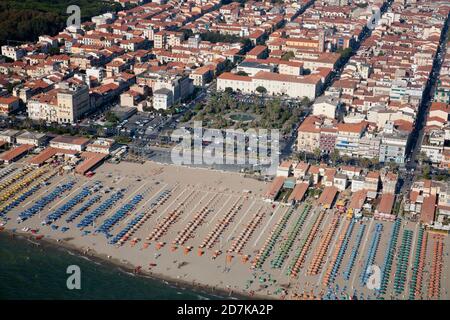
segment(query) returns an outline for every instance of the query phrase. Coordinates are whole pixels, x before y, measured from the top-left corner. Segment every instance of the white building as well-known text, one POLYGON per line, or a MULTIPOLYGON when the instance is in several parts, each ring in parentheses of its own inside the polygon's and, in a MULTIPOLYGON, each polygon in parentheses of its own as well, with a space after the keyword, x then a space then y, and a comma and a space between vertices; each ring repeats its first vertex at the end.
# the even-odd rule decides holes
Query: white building
POLYGON ((165 110, 171 107, 173 103, 173 95, 171 90, 164 88, 162 88, 155 91, 154 90, 153 97, 153 108, 156 109, 161 109, 165 110))
POLYGON ((317 98, 314 104, 313 105, 313 115, 318 116, 324 116, 328 118, 335 119, 338 112, 339 104, 340 106, 339 99, 332 97, 326 96, 322 96, 318 98, 317 98))
POLYGON ((258 87, 264 88, 266 93, 270 95, 285 95, 294 98, 302 98, 306 97, 311 100, 315 99, 318 94, 322 84, 320 76, 312 75, 304 76, 297 76, 281 74, 270 72, 260 71, 254 77, 236 75, 231 73, 224 73, 219 76, 217 80, 217 91, 223 91, 227 88, 230 88, 234 91, 238 91, 249 94, 260 94, 257 90, 258 87))
POLYGON ((46 134, 45 133, 31 132, 25 131, 16 137, 16 143, 22 145, 24 144, 38 146, 43 145, 47 138, 46 134))
POLYGON ((106 76, 106 72, 104 68, 92 67, 86 69, 86 76, 89 77, 93 77, 95 78, 101 83, 105 77, 106 76))
POLYGON ((60 135, 62 136, 58 136, 50 141, 50 147, 61 149, 76 151, 80 152, 84 150, 89 142, 89 139, 81 137, 64 136, 60 135))
POLYGON ((88 87, 85 85, 77 85, 65 83, 60 83, 58 88, 44 93, 39 94, 33 97, 28 101, 27 106, 28 116, 34 120, 44 120, 48 122, 67 123, 73 123, 80 119, 91 110, 91 106, 88 87))
POLYGON ((86 151, 99 153, 106 154, 110 154, 112 150, 115 145, 115 141, 114 139, 102 138, 98 138, 98 139, 91 143, 87 145, 86 150, 86 151))
POLYGON ((17 47, 5 45, 1 47, 1 53, 2 55, 11 59, 15 61, 19 60, 26 55, 26 51, 24 49, 17 47))

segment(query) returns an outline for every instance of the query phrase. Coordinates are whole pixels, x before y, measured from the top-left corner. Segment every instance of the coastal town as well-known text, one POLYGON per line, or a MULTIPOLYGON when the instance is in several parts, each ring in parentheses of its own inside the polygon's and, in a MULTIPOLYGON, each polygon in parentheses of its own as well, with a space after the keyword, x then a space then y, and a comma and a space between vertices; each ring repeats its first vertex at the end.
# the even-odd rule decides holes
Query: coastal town
MULTIPOLYGON (((450 178, 450 62, 449 1, 440 0, 282 0, 278 1, 170 0, 145 1, 117 0, 125 9, 94 16, 78 25, 69 25, 55 35, 41 35, 36 42, 16 43, 12 41, 1 46, 0 71, 0 231, 42 242, 46 241, 120 265, 141 274, 207 291, 250 298, 306 300, 450 300, 450 178), (279 150, 270 150, 277 160, 273 174, 266 174, 260 165, 241 163, 226 165, 220 163, 176 164, 171 157, 179 141, 172 136, 177 132, 196 133, 195 123, 222 135, 225 130, 242 134, 244 142, 255 137, 251 129, 279 130, 279 150)), ((206 151, 220 144, 211 139, 199 142, 206 151)), ((249 146, 243 151, 246 157, 253 151, 249 146)))

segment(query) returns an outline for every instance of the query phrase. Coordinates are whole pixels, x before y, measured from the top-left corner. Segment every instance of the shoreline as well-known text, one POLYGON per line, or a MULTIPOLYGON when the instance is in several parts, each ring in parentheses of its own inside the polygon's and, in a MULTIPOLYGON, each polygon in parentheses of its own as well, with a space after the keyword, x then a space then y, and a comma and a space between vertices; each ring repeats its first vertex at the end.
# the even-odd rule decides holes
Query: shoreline
POLYGON ((122 261, 116 257, 109 257, 94 250, 95 249, 84 250, 62 239, 58 241, 48 236, 45 236, 38 240, 32 235, 21 231, 4 228, 1 232, 5 234, 10 240, 21 240, 26 241, 36 246, 47 246, 59 250, 67 250, 70 254, 74 254, 80 258, 85 257, 92 262, 101 264, 103 266, 115 268, 122 272, 135 276, 160 282, 168 286, 183 290, 189 290, 201 294, 213 295, 226 300, 245 300, 249 299, 256 300, 267 300, 267 297, 255 294, 251 295, 240 292, 236 292, 236 290, 232 290, 231 293, 224 288, 212 287, 198 283, 193 283, 180 279, 176 279, 162 274, 145 271, 134 272, 136 267, 130 263, 122 261))

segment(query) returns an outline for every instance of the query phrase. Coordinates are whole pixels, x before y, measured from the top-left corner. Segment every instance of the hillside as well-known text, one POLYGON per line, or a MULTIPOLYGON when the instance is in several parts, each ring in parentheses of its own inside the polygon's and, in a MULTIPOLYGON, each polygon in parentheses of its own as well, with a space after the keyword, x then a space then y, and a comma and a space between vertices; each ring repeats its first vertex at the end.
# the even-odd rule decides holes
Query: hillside
POLYGON ((55 34, 60 30, 64 28, 67 17, 66 10, 69 5, 78 5, 81 9, 82 21, 88 19, 92 16, 112 10, 116 11, 121 7, 117 4, 99 0, 0 0, 0 44, 5 44, 7 40, 26 41, 33 41, 37 39, 39 35, 46 34, 55 34))

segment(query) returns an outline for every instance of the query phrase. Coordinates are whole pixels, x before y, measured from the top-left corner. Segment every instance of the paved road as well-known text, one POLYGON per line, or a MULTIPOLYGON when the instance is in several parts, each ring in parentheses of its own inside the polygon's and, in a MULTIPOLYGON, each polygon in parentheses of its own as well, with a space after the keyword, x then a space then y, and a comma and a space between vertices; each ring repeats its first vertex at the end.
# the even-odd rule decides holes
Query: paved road
POLYGON ((449 25, 449 16, 447 19, 441 35, 440 44, 437 51, 433 65, 433 69, 423 96, 414 128, 411 134, 411 140, 409 144, 409 149, 407 152, 407 162, 405 168, 406 169, 403 175, 403 184, 401 190, 402 194, 406 194, 410 189, 417 174, 418 164, 417 157, 420 152, 420 148, 422 143, 427 116, 431 105, 433 101, 436 85, 445 56, 447 45, 447 33, 449 25))

